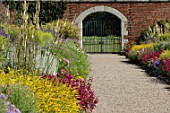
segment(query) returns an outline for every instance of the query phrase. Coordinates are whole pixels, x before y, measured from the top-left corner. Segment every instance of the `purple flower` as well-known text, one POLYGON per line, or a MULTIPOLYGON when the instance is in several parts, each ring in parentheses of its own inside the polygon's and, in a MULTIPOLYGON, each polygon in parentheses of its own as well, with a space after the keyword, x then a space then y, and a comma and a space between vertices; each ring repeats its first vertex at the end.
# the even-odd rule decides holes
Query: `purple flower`
POLYGON ((10 110, 15 110, 17 108, 12 104, 8 105, 10 106, 10 110))
POLYGON ((15 111, 17 112, 15 113, 21 113, 21 112, 17 107, 15 111))
POLYGON ((156 67, 160 64, 160 60, 158 60, 154 62, 153 65, 154 68, 158 68, 156 67))
POLYGON ((0 94, 0 98, 3 99, 7 99, 7 96, 3 95, 5 94, 0 94))
POLYGON ((156 42, 157 40, 157 38, 155 36, 153 39, 153 42, 156 42))

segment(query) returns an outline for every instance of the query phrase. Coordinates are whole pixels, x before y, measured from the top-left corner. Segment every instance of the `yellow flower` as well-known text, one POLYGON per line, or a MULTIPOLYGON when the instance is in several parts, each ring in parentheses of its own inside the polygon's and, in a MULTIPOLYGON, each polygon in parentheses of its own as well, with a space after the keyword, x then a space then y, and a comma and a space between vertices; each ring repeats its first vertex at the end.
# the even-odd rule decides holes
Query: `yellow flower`
POLYGON ((74 88, 69 87, 65 84, 60 84, 56 82, 56 85, 52 84, 52 82, 47 79, 42 79, 42 78, 38 76, 26 75, 21 74, 21 71, 17 71, 9 70, 11 71, 7 74, 3 73, 3 71, 0 71, 0 86, 8 84, 13 84, 16 82, 17 82, 22 85, 25 86, 29 87, 32 92, 39 98, 39 103, 37 107, 38 107, 40 112, 43 113, 79 113, 80 109, 80 105, 78 103, 81 101, 77 100, 78 94, 77 90, 73 89, 74 88))

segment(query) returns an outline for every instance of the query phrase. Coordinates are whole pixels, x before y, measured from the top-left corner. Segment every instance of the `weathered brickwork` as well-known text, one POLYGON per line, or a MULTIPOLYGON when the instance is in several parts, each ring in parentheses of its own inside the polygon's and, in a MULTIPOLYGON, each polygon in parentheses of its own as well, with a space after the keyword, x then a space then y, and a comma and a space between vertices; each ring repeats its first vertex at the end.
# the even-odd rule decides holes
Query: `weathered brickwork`
POLYGON ((130 38, 134 38, 140 36, 141 32, 146 28, 151 25, 152 25, 157 21, 161 20, 162 19, 170 19, 170 2, 148 2, 150 3, 142 2, 118 2, 120 3, 112 2, 105 2, 107 3, 101 2, 79 2, 71 2, 67 4, 67 8, 64 15, 64 18, 66 18, 70 20, 72 20, 82 13, 84 11, 92 7, 97 6, 108 6, 113 8, 117 10, 123 14, 128 20, 127 30, 130 38))

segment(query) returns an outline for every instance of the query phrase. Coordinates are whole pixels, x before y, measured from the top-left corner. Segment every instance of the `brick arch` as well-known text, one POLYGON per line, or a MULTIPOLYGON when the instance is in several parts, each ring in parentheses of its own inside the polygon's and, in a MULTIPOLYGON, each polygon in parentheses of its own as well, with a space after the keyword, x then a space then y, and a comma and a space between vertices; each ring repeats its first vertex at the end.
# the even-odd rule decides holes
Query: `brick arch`
POLYGON ((115 9, 111 7, 105 6, 94 6, 96 7, 92 7, 88 9, 83 12, 76 18, 75 22, 78 26, 78 27, 80 30, 81 44, 81 48, 83 44, 82 43, 82 35, 83 21, 87 16, 93 13, 98 12, 107 12, 112 14, 118 17, 121 21, 121 40, 122 50, 124 46, 124 35, 128 35, 128 30, 127 32, 126 26, 128 21, 127 19, 122 13, 115 9))

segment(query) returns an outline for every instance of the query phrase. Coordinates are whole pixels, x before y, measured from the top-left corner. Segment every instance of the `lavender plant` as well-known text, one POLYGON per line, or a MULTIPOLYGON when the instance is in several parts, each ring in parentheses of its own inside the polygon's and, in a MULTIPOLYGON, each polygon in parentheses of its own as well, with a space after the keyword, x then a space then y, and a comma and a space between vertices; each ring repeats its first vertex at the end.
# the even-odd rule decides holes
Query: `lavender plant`
MULTIPOLYGON (((8 104, 9 108, 9 111, 11 111, 15 109, 17 110, 15 111, 18 111, 18 109, 16 109, 16 107, 19 108, 22 113, 36 113, 40 112, 38 110, 38 104, 39 100, 38 99, 28 87, 20 85, 21 84, 14 84, 14 85, 1 87, 3 93, 9 96, 4 98, 8 98, 6 99, 12 103, 10 103, 8 104), (12 105, 13 104, 15 105, 12 105)), ((17 113, 19 112, 15 112, 17 113)))
POLYGON ((8 101, 7 102, 8 96, 2 93, 0 93, 0 113, 21 113, 21 111, 17 108, 16 107, 16 106, 12 104, 8 101))

